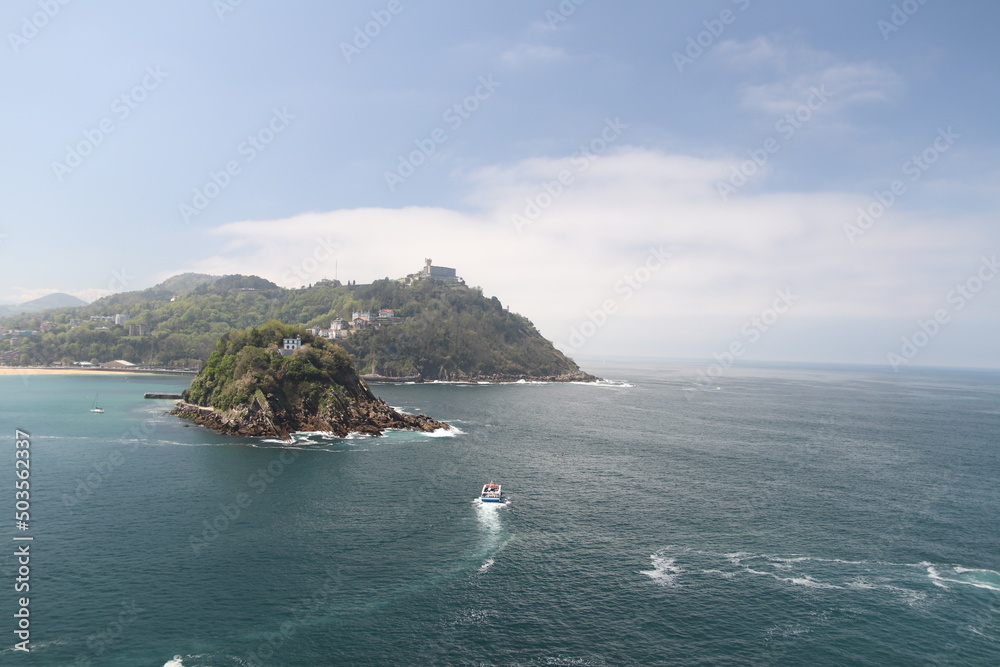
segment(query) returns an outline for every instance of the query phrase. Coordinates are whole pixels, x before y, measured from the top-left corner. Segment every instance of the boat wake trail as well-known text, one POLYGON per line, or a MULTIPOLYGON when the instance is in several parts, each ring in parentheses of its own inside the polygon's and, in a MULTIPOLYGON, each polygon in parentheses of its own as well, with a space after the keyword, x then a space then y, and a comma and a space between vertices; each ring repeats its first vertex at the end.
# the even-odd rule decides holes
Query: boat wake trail
POLYGON ((494 564, 494 558, 506 545, 510 541, 510 536, 506 534, 500 513, 507 507, 507 503, 484 503, 477 497, 473 502, 475 507, 479 526, 484 535, 483 542, 474 554, 475 560, 482 563, 477 570, 479 574, 484 574, 490 570, 494 564))

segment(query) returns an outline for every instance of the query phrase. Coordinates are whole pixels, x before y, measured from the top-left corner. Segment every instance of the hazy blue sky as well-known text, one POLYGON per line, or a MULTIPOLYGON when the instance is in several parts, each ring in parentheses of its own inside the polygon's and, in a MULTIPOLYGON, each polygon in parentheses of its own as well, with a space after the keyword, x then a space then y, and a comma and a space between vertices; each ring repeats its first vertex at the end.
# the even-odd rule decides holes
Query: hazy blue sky
POLYGON ((0 83, 8 101, 1 108, 0 302, 15 303, 60 290, 91 299, 121 289, 141 289, 182 271, 255 273, 290 287, 337 275, 362 282, 411 273, 429 256, 532 319, 546 336, 575 355, 613 354, 759 359, 1000 367, 1000 309, 997 130, 1000 4, 990 1, 848 0, 836 3, 748 0, 680 2, 574 0, 486 2, 385 1, 348 3, 211 0, 162 2, 11 0, 1 10, 0 83))

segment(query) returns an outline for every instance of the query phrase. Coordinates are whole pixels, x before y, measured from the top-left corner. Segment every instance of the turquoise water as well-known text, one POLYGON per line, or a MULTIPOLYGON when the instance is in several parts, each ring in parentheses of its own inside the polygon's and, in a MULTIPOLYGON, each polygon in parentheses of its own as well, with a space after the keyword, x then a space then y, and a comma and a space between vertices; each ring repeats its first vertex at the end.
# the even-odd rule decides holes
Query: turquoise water
POLYGON ((422 664, 517 665, 1000 664, 1000 373, 957 371, 891 373, 873 369, 769 367, 734 369, 713 388, 694 384, 696 367, 665 363, 657 368, 613 364, 586 369, 619 381, 608 385, 422 385, 374 387, 392 405, 455 423, 462 431, 452 438, 393 432, 384 438, 327 439, 321 434, 300 435, 296 444, 221 437, 163 414, 171 402, 143 400, 144 391, 179 391, 189 378, 141 376, 0 376, 2 463, 14 478, 14 428, 31 433, 31 530, 15 531, 12 482, 0 500, 8 505, 0 600, 1 664, 164 666, 422 664), (31 534, 31 654, 14 652, 14 535, 31 534), (512 501, 501 508, 473 502, 482 483, 499 480, 512 501), (98 391, 105 415, 88 412, 98 391))

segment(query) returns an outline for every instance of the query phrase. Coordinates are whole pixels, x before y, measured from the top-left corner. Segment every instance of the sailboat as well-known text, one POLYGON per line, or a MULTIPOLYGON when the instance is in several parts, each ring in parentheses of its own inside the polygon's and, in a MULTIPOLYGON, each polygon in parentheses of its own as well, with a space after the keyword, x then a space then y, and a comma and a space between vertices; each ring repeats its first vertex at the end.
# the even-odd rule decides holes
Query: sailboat
POLYGON ((89 412, 96 413, 104 413, 104 408, 98 407, 97 402, 98 404, 99 392, 95 397, 92 407, 89 412))

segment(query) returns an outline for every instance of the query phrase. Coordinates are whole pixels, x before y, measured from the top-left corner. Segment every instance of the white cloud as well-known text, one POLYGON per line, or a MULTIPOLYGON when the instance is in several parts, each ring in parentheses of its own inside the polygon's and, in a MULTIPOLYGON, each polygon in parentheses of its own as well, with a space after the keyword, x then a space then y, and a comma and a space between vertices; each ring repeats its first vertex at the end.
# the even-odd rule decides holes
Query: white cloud
POLYGON ((727 176, 730 163, 627 147, 604 156, 583 170, 571 159, 536 159, 482 170, 472 175, 470 199, 482 204, 476 213, 426 207, 353 209, 304 214, 281 220, 234 222, 212 232, 225 243, 219 253, 182 269, 218 273, 255 273, 289 287, 333 276, 336 261, 339 279, 364 282, 383 277, 397 278, 419 269, 425 257, 456 269, 467 281, 532 319, 551 340, 566 342, 570 330, 607 299, 616 299, 620 312, 588 345, 587 352, 615 351, 682 356, 710 354, 719 339, 771 302, 777 289, 792 288, 801 298, 789 318, 846 318, 880 320, 926 316, 940 304, 950 284, 976 267, 981 249, 989 245, 980 221, 955 219, 943 222, 892 209, 852 245, 843 231, 870 198, 835 192, 739 195, 724 203, 717 196, 713 183, 727 176), (673 260, 628 298, 615 285, 642 265, 654 247, 670 252, 673 260), (562 170, 575 179, 530 225, 517 232, 511 216, 524 213, 529 200, 546 202, 543 184, 554 181, 562 170))
POLYGON ((759 36, 753 39, 744 41, 728 40, 722 41, 715 48, 714 54, 729 66, 734 68, 745 69, 767 67, 780 71, 787 69, 789 60, 789 50, 777 44, 773 40, 763 36, 759 36))
POLYGON ((794 75, 761 85, 747 85, 742 88, 741 105, 745 108, 775 115, 781 115, 795 110, 807 102, 816 90, 822 91, 830 102, 823 102, 824 111, 830 112, 861 104, 892 101, 901 84, 899 77, 889 69, 868 63, 856 64, 838 64, 816 71, 794 75))
POLYGON ((567 53, 563 49, 542 44, 531 44, 521 43, 502 54, 501 59, 505 64, 515 67, 552 64, 566 62, 570 59, 567 53))
POLYGON ((903 88, 903 81, 890 67, 870 62, 846 62, 829 53, 798 45, 789 46, 764 36, 743 42, 731 41, 722 42, 715 51, 716 57, 732 69, 748 71, 747 78, 756 80, 745 82, 741 87, 741 107, 773 115, 782 115, 795 110, 807 101, 814 90, 829 91, 830 102, 823 104, 824 112, 829 113, 860 104, 892 102, 903 88))

